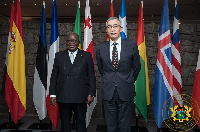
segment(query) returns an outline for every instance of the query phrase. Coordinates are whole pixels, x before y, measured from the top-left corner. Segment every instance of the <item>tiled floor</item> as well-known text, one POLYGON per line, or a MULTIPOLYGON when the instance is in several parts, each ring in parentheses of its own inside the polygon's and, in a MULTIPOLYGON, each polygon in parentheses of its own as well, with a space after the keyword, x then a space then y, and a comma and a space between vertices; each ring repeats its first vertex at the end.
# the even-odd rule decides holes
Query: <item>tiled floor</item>
MULTIPOLYGON (((31 130, 33 132, 40 132, 45 131, 49 131, 51 130, 39 130, 27 129, 30 125, 34 123, 38 123, 40 122, 38 118, 39 117, 33 116, 26 116, 22 118, 21 121, 23 123, 19 128, 18 130, 22 131, 23 130, 31 130)), ((105 131, 101 131, 104 130, 106 123, 104 119, 91 119, 91 121, 87 129, 88 132, 107 132, 105 131)), ((153 119, 147 122, 143 121, 139 121, 138 125, 141 126, 145 127, 148 131, 149 132, 157 132, 157 127, 154 120, 153 119)), ((5 116, 0 116, 0 125, 5 122, 8 122, 9 120, 9 116, 7 116, 3 115, 5 116)), ((8 132, 11 130, 9 129, 1 129, 0 127, 0 131, 3 132, 8 132)), ((49 119, 44 118, 43 123, 49 123, 49 119)), ((170 132, 170 130, 167 130, 161 129, 160 132, 170 132)), ((188 131, 189 132, 200 132, 200 130, 195 130, 197 129, 188 131)), ((57 131, 60 131, 60 122, 59 120, 59 125, 57 131)), ((133 120, 132 125, 133 126, 135 126, 135 120, 133 120)), ((145 132, 144 130, 140 130, 137 132, 145 132)), ((12 129, 13 132, 16 129, 12 129)), ((75 130, 72 130, 72 132, 75 132, 75 130)), ((55 131, 54 128, 52 131, 55 131)), ((165 126, 162 127, 165 128, 165 126)), ((195 128, 197 128, 196 126, 195 128)))

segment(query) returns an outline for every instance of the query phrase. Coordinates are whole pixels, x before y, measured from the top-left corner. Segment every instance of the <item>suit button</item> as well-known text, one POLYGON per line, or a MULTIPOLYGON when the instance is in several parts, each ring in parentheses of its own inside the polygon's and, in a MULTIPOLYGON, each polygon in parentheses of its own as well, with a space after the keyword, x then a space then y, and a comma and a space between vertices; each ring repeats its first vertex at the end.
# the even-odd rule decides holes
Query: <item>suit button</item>
POLYGON ((65 77, 68 78, 68 76, 65 77))
POLYGON ((78 76, 74 77, 77 78, 77 77, 78 76))

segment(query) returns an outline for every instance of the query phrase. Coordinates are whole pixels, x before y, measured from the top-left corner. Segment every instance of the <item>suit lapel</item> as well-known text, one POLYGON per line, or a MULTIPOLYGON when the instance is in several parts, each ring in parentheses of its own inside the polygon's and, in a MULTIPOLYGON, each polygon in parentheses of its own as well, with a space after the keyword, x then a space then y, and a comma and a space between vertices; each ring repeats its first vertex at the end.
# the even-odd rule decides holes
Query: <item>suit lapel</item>
POLYGON ((73 65, 75 65, 73 67, 79 64, 81 60, 82 56, 83 58, 82 51, 78 49, 78 51, 75 58, 73 65))
POLYGON ((71 61, 69 55, 68 50, 66 50, 65 55, 62 57, 66 58, 65 64, 66 68, 65 66, 66 72, 67 75, 71 70, 71 69, 73 66, 71 63, 71 61))
POLYGON ((106 41, 105 44, 104 48, 105 54, 104 54, 106 59, 108 60, 106 60, 113 68, 112 62, 110 58, 110 41, 106 41))
POLYGON ((70 74, 73 70, 79 63, 81 60, 82 51, 78 49, 78 51, 74 60, 74 63, 72 64, 70 59, 68 51, 67 50, 65 57, 66 55, 66 68, 67 66, 66 70, 66 74, 70 74))
POLYGON ((110 45, 109 41, 105 43, 105 47, 104 47, 106 58, 109 59, 107 60, 111 62, 110 57, 110 45))
MULTIPOLYGON (((107 60, 112 67, 113 68, 114 68, 112 64, 112 62, 110 58, 110 41, 106 42, 105 43, 104 49, 105 53, 105 58, 107 58, 107 60)), ((124 59, 126 53, 127 47, 126 42, 125 44, 125 40, 121 39, 121 47, 120 60, 122 60, 124 59)), ((118 69, 121 64, 120 62, 122 61, 119 61, 118 69)))
POLYGON ((74 63, 72 64, 71 65, 71 61, 68 54, 68 57, 70 62, 68 63, 70 63, 70 67, 67 73, 68 74, 69 74, 74 71, 75 67, 79 65, 83 57, 82 53, 84 52, 78 49, 78 51, 74 60, 74 63))
POLYGON ((66 59, 66 63, 69 64, 71 64, 71 61, 69 55, 68 50, 66 50, 65 55, 66 59))

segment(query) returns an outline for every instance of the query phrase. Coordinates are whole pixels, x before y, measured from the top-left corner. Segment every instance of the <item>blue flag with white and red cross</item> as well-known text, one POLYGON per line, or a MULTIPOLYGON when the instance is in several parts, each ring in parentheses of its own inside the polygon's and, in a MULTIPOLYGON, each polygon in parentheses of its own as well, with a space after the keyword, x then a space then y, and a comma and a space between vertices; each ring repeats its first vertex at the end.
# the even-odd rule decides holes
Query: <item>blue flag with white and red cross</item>
POLYGON ((169 97, 173 96, 173 83, 172 64, 172 60, 171 43, 170 26, 169 15, 168 0, 165 0, 164 3, 161 20, 158 37, 158 49, 157 58, 156 69, 154 87, 154 98, 153 102, 154 110, 154 115, 156 123, 159 129, 160 127, 161 129, 162 122, 167 119, 171 117, 171 113, 169 109, 173 103, 173 99, 169 97))

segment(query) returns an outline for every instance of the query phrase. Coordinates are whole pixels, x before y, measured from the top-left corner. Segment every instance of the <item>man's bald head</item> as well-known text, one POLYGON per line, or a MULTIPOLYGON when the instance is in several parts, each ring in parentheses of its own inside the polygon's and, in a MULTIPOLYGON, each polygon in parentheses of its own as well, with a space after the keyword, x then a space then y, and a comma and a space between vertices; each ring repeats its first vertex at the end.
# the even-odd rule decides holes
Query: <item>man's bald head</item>
POLYGON ((79 43, 79 35, 76 33, 72 32, 67 35, 66 44, 68 50, 72 52, 76 51, 78 49, 79 43))

